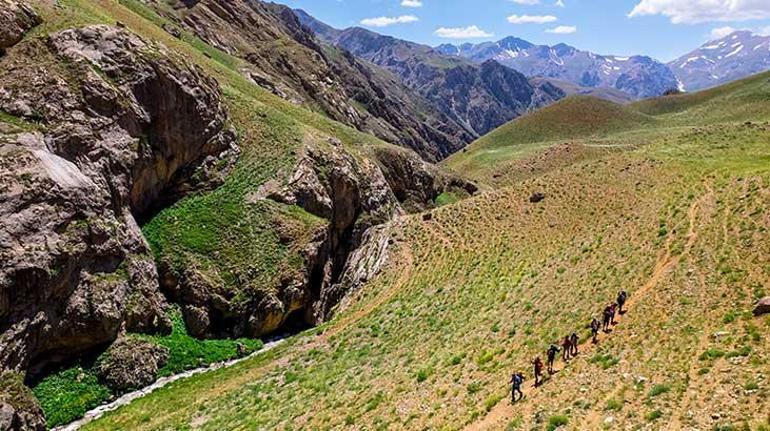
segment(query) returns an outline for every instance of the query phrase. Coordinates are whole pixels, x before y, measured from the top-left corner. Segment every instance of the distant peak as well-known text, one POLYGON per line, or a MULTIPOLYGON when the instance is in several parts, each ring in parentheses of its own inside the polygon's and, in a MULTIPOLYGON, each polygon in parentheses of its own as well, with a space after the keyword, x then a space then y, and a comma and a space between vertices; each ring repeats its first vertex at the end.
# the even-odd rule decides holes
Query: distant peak
POLYGON ((530 48, 534 46, 533 44, 527 41, 513 36, 509 36, 499 41, 498 44, 501 47, 505 49, 511 49, 515 48, 526 49, 530 48))

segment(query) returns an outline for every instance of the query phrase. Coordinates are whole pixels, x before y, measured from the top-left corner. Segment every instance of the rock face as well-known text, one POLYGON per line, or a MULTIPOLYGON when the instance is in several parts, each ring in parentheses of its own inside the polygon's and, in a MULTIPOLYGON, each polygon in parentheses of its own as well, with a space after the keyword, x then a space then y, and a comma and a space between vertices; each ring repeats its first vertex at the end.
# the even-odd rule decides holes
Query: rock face
POLYGON ((758 316, 766 314, 770 314, 770 297, 766 297, 759 300, 754 308, 753 313, 756 316, 758 316))
MULTIPOLYGON (((250 65, 244 72, 254 83, 283 98, 298 104, 313 105, 335 120, 375 135, 388 142, 413 149, 426 159, 433 161, 439 160, 460 149, 475 138, 474 133, 443 113, 418 94, 405 86, 393 75, 375 65, 361 61, 350 54, 318 42, 311 31, 303 26, 291 10, 285 6, 261 1, 233 0, 202 0, 178 5, 179 13, 168 17, 213 46, 247 61, 250 65)), ((156 8, 161 13, 169 9, 164 6, 156 8)))
POLYGON ((0 373, 0 430, 7 431, 44 431, 47 429, 43 412, 37 400, 32 393, 23 383, 23 376, 19 373, 10 372, 0 373))
POLYGON ((0 0, 0 56, 4 54, 5 49, 9 48, 20 42, 26 32, 40 23, 40 18, 31 7, 23 2, 12 0, 0 0))
POLYGON ((299 157, 292 174, 284 181, 267 182, 252 199, 267 199, 287 205, 296 205, 325 221, 314 233, 302 251, 304 262, 300 271, 279 281, 281 285, 248 299, 229 297, 194 267, 175 272, 170 264, 161 265, 161 276, 164 292, 175 302, 181 304, 187 326, 198 337, 232 336, 260 336, 274 331, 293 318, 311 325, 331 318, 335 308, 347 293, 375 274, 385 260, 389 237, 378 227, 411 210, 426 209, 443 190, 460 189, 465 193, 475 193, 475 186, 440 172, 410 151, 388 146, 362 156, 355 154, 334 140, 307 147, 299 157))
POLYGON ((94 26, 52 34, 47 41, 37 40, 18 45, 12 54, 0 60, 0 109, 15 118, 14 124, 0 123, 0 317, 0 368, 34 372, 42 367, 113 341, 123 326, 132 331, 169 331, 170 327, 153 258, 135 220, 188 191, 217 184, 223 164, 217 160, 235 155, 234 134, 225 127, 226 115, 216 82, 161 47, 149 44, 127 31, 105 26, 94 26))
POLYGON ((479 136, 531 110, 553 102, 565 96, 563 91, 547 82, 531 81, 515 70, 505 67, 494 61, 484 62, 480 65, 460 57, 444 55, 430 47, 386 36, 360 28, 337 30, 317 20, 300 9, 296 13, 304 25, 313 30, 320 39, 346 50, 356 56, 385 68, 399 77, 406 85, 419 93, 432 105, 479 136))
POLYGON ((108 350, 101 356, 96 369, 100 379, 116 392, 121 393, 144 387, 152 383, 157 379, 159 369, 164 366, 168 358, 169 353, 167 348, 145 341, 134 338, 121 338, 110 346, 108 350))

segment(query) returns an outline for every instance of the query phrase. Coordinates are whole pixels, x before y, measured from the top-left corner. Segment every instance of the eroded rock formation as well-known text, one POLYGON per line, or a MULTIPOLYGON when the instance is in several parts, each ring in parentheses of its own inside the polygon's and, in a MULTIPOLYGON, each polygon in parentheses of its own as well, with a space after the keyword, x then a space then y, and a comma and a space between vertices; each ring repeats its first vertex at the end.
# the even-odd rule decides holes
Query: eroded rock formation
POLYGON ((294 316, 309 324, 317 324, 331 317, 335 308, 348 293, 373 276, 385 261, 390 238, 387 230, 378 228, 408 211, 418 211, 432 206, 436 197, 444 191, 454 188, 469 195, 476 191, 475 186, 439 170, 434 166, 423 161, 413 152, 389 146, 373 149, 362 156, 335 140, 307 147, 300 156, 292 174, 284 181, 270 181, 254 194, 251 199, 267 199, 287 205, 296 205, 326 222, 302 248, 303 270, 279 280, 279 285, 245 301, 241 298, 228 298, 210 278, 193 267, 175 272, 170 264, 161 265, 161 278, 164 291, 173 301, 181 304, 187 326, 196 336, 259 336, 275 331, 294 316))
POLYGON ((0 124, 0 279, 0 369, 32 371, 113 341, 123 325, 130 331, 170 331, 153 256, 135 221, 189 190, 216 185, 223 172, 214 169, 228 164, 215 162, 224 157, 232 159, 236 152, 234 133, 226 127, 226 112, 216 82, 161 46, 148 43, 125 30, 104 26, 94 26, 52 34, 47 40, 28 41, 16 46, 14 54, 0 59, 0 109, 13 119, 0 124))

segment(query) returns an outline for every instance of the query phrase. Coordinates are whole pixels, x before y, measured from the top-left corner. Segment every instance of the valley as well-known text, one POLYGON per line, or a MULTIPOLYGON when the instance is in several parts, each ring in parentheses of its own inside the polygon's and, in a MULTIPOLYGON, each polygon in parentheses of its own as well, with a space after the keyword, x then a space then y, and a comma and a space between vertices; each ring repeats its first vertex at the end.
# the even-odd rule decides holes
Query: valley
MULTIPOLYGON (((770 290, 770 71, 699 91, 661 96, 676 80, 630 93, 614 84, 583 86, 568 76, 533 76, 543 65, 517 71, 489 58, 460 55, 356 28, 337 30, 300 11, 261 1, 0 0, 14 15, 0 15, 0 26, 17 37, 0 39, 0 258, 0 425, 10 430, 42 430, 67 425, 82 430, 542 430, 570 429, 770 430, 770 315, 752 312, 770 290), (532 360, 574 331, 580 338, 579 354, 533 387, 532 360), (626 313, 592 345, 588 325, 621 290, 630 294, 626 313), (511 404, 509 380, 516 370, 525 373, 524 399, 511 404), (85 413, 125 396, 131 399, 93 419, 76 423, 85 413)), ((525 50, 549 49, 510 39, 525 50)), ((476 53, 494 48, 492 44, 464 49, 476 53)), ((642 69, 668 66, 643 62, 642 69)))

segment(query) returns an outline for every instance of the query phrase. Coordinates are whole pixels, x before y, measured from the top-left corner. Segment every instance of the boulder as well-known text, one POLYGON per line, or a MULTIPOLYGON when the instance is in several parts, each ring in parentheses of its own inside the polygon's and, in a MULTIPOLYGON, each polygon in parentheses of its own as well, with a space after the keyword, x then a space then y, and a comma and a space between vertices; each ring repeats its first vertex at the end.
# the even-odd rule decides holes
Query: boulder
POLYGON ((770 297, 764 297, 758 301, 752 313, 756 316, 758 316, 766 314, 770 314, 770 297))
POLYGON ((0 294, 0 368, 33 372, 113 341, 123 326, 130 331, 168 332, 171 328, 153 257, 136 221, 188 192, 218 185, 237 154, 234 133, 226 127, 227 114, 216 82, 183 59, 124 30, 102 25, 64 31, 18 44, 10 55, 0 58, 0 109, 29 127, 0 126, 0 294))
POLYGON ((22 374, 13 372, 0 373, 0 431, 43 431, 47 429, 43 412, 37 400, 29 389, 24 385, 22 374))
POLYGON ((118 393, 122 393, 148 386, 157 379, 159 369, 165 365, 169 355, 168 349, 148 341, 130 337, 123 337, 117 341, 100 357, 96 367, 99 378, 112 389, 118 393))
POLYGON ((532 193, 529 199, 530 204, 531 203, 537 203, 541 202, 545 199, 546 195, 544 193, 540 192, 535 192, 533 193, 532 193))
POLYGON ((26 32, 41 23, 40 18, 30 6, 23 2, 15 0, 0 0, 0 55, 4 54, 4 50, 13 46, 20 42, 26 32))

